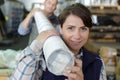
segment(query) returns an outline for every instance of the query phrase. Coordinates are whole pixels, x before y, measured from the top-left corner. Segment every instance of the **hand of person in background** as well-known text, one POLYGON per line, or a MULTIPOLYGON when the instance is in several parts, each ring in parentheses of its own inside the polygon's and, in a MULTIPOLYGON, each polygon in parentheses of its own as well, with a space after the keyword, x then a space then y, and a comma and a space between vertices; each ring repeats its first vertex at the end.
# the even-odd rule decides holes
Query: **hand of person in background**
POLYGON ((82 61, 78 59, 75 58, 75 66, 70 66, 65 68, 71 71, 70 73, 64 73, 64 76, 67 76, 69 78, 64 80, 84 80, 84 76, 82 70, 82 61))
POLYGON ((35 12, 37 11, 41 11, 39 12, 43 11, 39 8, 33 8, 29 14, 29 16, 30 14, 32 18, 33 17, 35 12))
POLYGON ((47 18, 49 15, 49 13, 44 10, 45 9, 37 8, 33 8, 30 13, 31 17, 33 17, 35 12, 37 12, 35 11, 42 12, 47 18))
MULTIPOLYGON (((20 26, 22 25, 22 26, 25 30, 29 28, 29 24, 32 17, 33 18, 35 12, 38 11, 43 11, 39 8, 33 8, 29 14, 27 16, 21 23, 20 26)), ((21 32, 22 31, 18 32, 21 33, 21 32)), ((18 29, 19 29, 19 28, 18 27, 18 29)))

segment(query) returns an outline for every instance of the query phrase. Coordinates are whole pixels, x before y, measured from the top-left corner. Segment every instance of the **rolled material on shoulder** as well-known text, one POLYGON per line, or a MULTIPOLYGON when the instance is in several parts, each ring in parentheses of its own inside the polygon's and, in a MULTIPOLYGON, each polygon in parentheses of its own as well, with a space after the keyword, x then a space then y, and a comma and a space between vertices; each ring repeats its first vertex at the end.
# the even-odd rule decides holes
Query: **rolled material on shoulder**
POLYGON ((38 31, 38 33, 41 33, 42 31, 49 30, 54 30, 54 28, 50 22, 42 12, 35 12, 34 16, 37 27, 38 31))
MULTIPOLYGON (((61 36, 52 36, 48 38, 43 45, 43 51, 45 58, 46 64, 49 71, 56 75, 62 75, 64 71, 65 72, 70 72, 70 71, 65 69, 66 66, 70 66, 74 65, 74 56, 73 54, 65 44, 64 41, 59 37, 61 36)), ((34 15, 36 23, 38 30, 39 33, 42 33, 40 32, 47 30, 51 30, 55 28, 52 26, 52 25, 42 12, 35 12, 35 15, 34 15)))

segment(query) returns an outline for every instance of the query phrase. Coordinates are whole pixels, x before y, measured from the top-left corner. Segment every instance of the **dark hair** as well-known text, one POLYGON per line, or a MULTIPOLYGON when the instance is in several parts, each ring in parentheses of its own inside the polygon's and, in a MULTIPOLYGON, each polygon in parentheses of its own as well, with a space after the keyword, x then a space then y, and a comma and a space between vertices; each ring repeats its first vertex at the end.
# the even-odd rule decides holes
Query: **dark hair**
POLYGON ((88 8, 83 5, 79 3, 74 3, 76 4, 72 4, 72 5, 65 8, 61 14, 60 12, 60 15, 58 17, 59 22, 62 28, 62 26, 68 16, 71 14, 75 15, 79 17, 83 20, 83 24, 84 23, 86 27, 91 28, 92 26, 91 12, 88 10, 88 8))

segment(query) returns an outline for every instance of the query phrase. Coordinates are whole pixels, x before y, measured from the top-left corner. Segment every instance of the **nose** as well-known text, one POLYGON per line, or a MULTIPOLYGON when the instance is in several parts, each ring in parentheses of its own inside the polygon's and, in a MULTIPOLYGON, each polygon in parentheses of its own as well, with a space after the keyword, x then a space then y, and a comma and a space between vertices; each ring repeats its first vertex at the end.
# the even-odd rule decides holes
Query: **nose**
POLYGON ((78 40, 81 38, 81 32, 79 30, 74 33, 74 38, 78 40))
POLYGON ((53 9, 51 8, 53 8, 53 4, 49 4, 49 8, 53 9))

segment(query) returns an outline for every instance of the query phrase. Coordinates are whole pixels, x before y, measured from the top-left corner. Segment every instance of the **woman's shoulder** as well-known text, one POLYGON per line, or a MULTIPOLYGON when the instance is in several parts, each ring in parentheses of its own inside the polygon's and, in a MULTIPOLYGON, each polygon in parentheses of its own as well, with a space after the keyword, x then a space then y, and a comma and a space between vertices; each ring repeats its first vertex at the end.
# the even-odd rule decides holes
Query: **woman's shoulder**
POLYGON ((99 54, 96 53, 88 50, 84 48, 83 49, 83 54, 84 58, 90 61, 94 61, 98 60, 101 61, 101 56, 100 58, 99 54))

